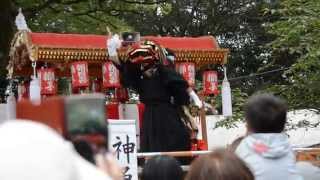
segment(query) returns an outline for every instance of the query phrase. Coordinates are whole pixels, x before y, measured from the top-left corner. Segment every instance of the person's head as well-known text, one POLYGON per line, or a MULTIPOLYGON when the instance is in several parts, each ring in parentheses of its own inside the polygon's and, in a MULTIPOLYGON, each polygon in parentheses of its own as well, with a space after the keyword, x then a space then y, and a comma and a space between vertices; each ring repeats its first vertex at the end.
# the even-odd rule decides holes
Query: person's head
POLYGON ((227 150, 219 149, 214 151, 209 154, 201 156, 194 161, 191 165, 190 169, 187 175, 185 180, 254 180, 254 176, 250 170, 241 159, 236 156, 235 154, 227 150))
POLYGON ((183 178, 183 171, 179 163, 175 158, 168 156, 156 156, 152 158, 147 160, 146 164, 144 165, 141 177, 141 180, 182 180, 183 178))
POLYGON ((42 124, 30 121, 16 120, 10 120, 0 125, 0 180, 19 180, 23 179, 42 180, 44 179, 49 180, 68 180, 107 179, 108 177, 94 166, 79 156, 73 148, 72 144, 66 141, 58 134, 53 130, 42 124))
POLYGON ((85 159, 93 164, 95 164, 94 153, 94 152, 91 146, 87 141, 83 140, 76 140, 72 141, 72 142, 76 151, 85 159))
POLYGON ((241 142, 245 137, 243 136, 236 138, 231 144, 228 149, 233 152, 235 152, 237 148, 241 142))
POLYGON ((255 95, 249 98, 249 99, 245 106, 245 116, 247 124, 248 132, 251 133, 281 133, 284 129, 286 121, 287 115, 287 107, 285 102, 279 98, 273 95, 269 94, 262 94, 258 95, 255 95))

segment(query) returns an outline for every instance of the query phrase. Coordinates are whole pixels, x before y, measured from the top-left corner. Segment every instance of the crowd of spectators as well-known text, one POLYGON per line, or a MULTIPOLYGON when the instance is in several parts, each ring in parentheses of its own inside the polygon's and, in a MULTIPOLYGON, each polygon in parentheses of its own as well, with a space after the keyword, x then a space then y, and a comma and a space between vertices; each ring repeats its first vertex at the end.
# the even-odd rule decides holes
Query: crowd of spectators
MULTIPOLYGON (((144 165, 140 176, 140 180, 254 180, 313 180, 320 179, 320 168, 308 162, 296 162, 294 151, 290 145, 288 138, 283 131, 286 123, 287 115, 287 107, 284 101, 272 95, 266 94, 252 96, 247 102, 244 108, 247 132, 243 137, 236 139, 227 149, 217 149, 208 154, 199 157, 193 160, 187 172, 183 171, 180 164, 175 158, 167 156, 157 156, 147 160, 144 165)), ((0 125, 0 180, 20 180, 24 179, 37 180, 43 179, 50 180, 104 180, 113 179, 118 180, 122 179, 122 171, 113 158, 99 155, 95 156, 89 145, 85 142, 81 141, 77 141, 72 144, 64 139, 54 131, 44 125, 29 121, 21 121, 6 121, 0 125)))

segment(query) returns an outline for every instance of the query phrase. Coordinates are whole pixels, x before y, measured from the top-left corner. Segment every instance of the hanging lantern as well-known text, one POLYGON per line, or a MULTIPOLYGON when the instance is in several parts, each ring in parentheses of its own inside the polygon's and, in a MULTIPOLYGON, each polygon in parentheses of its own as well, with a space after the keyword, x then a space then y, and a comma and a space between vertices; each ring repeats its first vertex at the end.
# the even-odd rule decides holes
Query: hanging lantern
POLYGON ((55 78, 55 73, 53 68, 42 68, 38 70, 38 76, 40 81, 41 95, 55 95, 57 92, 57 84, 55 78))
POLYGON ((184 63, 177 63, 176 66, 176 71, 180 73, 187 82, 188 82, 189 86, 194 87, 195 85, 195 67, 194 63, 190 63, 186 62, 184 63))
POLYGON ((218 81, 217 72, 215 71, 205 71, 203 74, 203 90, 205 95, 209 95, 213 94, 216 95, 219 93, 218 86, 218 81))
POLYGON ((87 62, 83 61, 76 61, 78 62, 73 62, 71 65, 72 83, 73 88, 84 88, 89 86, 89 79, 88 70, 88 66, 87 62))
POLYGON ((120 87, 120 82, 119 73, 118 69, 114 66, 112 62, 107 62, 105 63, 104 63, 102 68, 103 78, 103 87, 106 88, 115 88, 120 87))

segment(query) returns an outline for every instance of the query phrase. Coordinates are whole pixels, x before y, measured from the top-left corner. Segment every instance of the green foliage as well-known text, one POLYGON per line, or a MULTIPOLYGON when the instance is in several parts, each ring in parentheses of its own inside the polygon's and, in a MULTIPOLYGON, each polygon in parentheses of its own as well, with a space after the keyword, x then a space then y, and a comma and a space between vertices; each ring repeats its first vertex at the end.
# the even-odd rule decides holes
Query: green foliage
POLYGON ((14 20, 18 12, 18 8, 22 8, 23 13, 30 29, 35 32, 47 32, 70 33, 103 34, 107 34, 106 29, 107 26, 114 32, 133 31, 132 27, 128 25, 126 20, 122 18, 122 14, 126 13, 127 15, 134 14, 139 14, 148 10, 154 6, 158 2, 151 0, 134 1, 128 0, 0 0, 0 22, 1 26, 0 41, 0 97, 3 97, 7 82, 5 79, 6 75, 6 69, 11 39, 12 39, 15 32, 14 20))
POLYGON ((114 31, 127 31, 133 29, 122 19, 118 16, 124 11, 136 13, 138 5, 126 3, 125 1, 105 0, 77 0, 73 1, 69 0, 53 1, 48 1, 44 2, 40 0, 17 0, 16 2, 24 11, 30 27, 33 31, 64 32, 85 33, 98 34, 102 34, 106 33, 106 26, 108 26, 114 31))
POLYGON ((318 0, 285 0, 281 1, 281 8, 275 11, 277 13, 281 16, 281 19, 268 25, 269 30, 276 38, 270 45, 273 51, 273 60, 270 64, 270 66, 278 66, 289 65, 290 69, 283 74, 285 81, 277 84, 269 89, 286 98, 290 106, 290 108, 295 109, 307 108, 320 109, 320 75, 319 71, 320 65, 320 16, 320 4, 318 0))
MULTIPOLYGON (((217 124, 217 127, 224 126, 229 128, 234 126, 236 122, 243 120, 244 120, 243 115, 243 107, 245 103, 248 98, 248 94, 240 89, 241 88, 232 88, 232 100, 233 116, 225 120, 221 121, 217 124)), ((205 97, 205 101, 210 104, 216 106, 214 107, 218 110, 219 114, 222 114, 222 103, 221 90, 221 86, 219 86, 219 89, 220 93, 216 96, 207 96, 205 97)), ((199 83, 197 83, 197 87, 196 88, 198 91, 201 90, 201 84, 199 83)))
MULTIPOLYGON (((248 97, 248 94, 240 90, 242 89, 239 88, 233 88, 232 91, 232 100, 233 116, 221 121, 217 123, 216 127, 224 126, 228 128, 234 127, 236 122, 245 120, 244 119, 243 112, 243 107, 248 97)), ((215 102, 217 102, 217 107, 218 105, 219 109, 222 109, 222 104, 221 100, 222 98, 220 93, 215 99, 215 102)))
MULTIPOLYGON (((248 0, 227 1, 223 0, 204 0, 200 1, 196 0, 183 0, 179 1, 173 0, 168 0, 167 2, 157 6, 142 14, 124 15, 130 25, 144 34, 177 36, 195 36, 212 35, 216 37, 221 47, 230 49, 230 54, 227 65, 229 78, 255 73, 268 62, 269 47, 264 46, 271 41, 273 37, 266 33, 265 27, 265 23, 276 19, 275 15, 263 10, 278 6, 277 3, 265 3, 264 1, 248 0)), ((258 89, 262 89, 280 78, 268 77, 251 78, 233 81, 229 81, 234 92, 234 100, 237 104, 234 105, 234 112, 235 116, 232 120, 241 119, 242 112, 240 108, 243 104, 241 100, 242 94, 251 94, 258 89)), ((220 80, 223 76, 221 70, 221 66, 213 65, 207 67, 203 67, 196 78, 201 79, 201 71, 211 69, 218 70, 220 80)), ((221 97, 217 97, 215 101, 219 104, 221 97)), ((221 110, 221 104, 216 107, 221 110)), ((279 73, 277 77, 281 77, 279 73)))

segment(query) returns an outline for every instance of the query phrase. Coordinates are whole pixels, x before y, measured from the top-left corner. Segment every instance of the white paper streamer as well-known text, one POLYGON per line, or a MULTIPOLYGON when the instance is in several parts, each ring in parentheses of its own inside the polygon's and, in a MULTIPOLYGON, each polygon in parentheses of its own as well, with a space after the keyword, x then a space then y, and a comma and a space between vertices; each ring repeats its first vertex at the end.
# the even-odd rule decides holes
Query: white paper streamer
POLYGON ((12 94, 11 94, 7 97, 6 112, 6 118, 7 120, 11 120, 16 119, 16 100, 14 95, 12 94))
POLYGON ((40 84, 39 79, 33 76, 31 81, 30 84, 29 96, 31 101, 40 101, 41 99, 40 88, 40 84))
POLYGON ((21 8, 19 8, 19 12, 17 16, 16 15, 15 24, 18 30, 25 30, 30 31, 30 30, 27 25, 24 15, 23 16, 21 8))
POLYGON ((228 81, 226 73, 226 67, 224 67, 224 79, 222 83, 222 107, 223 115, 226 116, 232 116, 232 103, 231 92, 230 83, 228 81))

